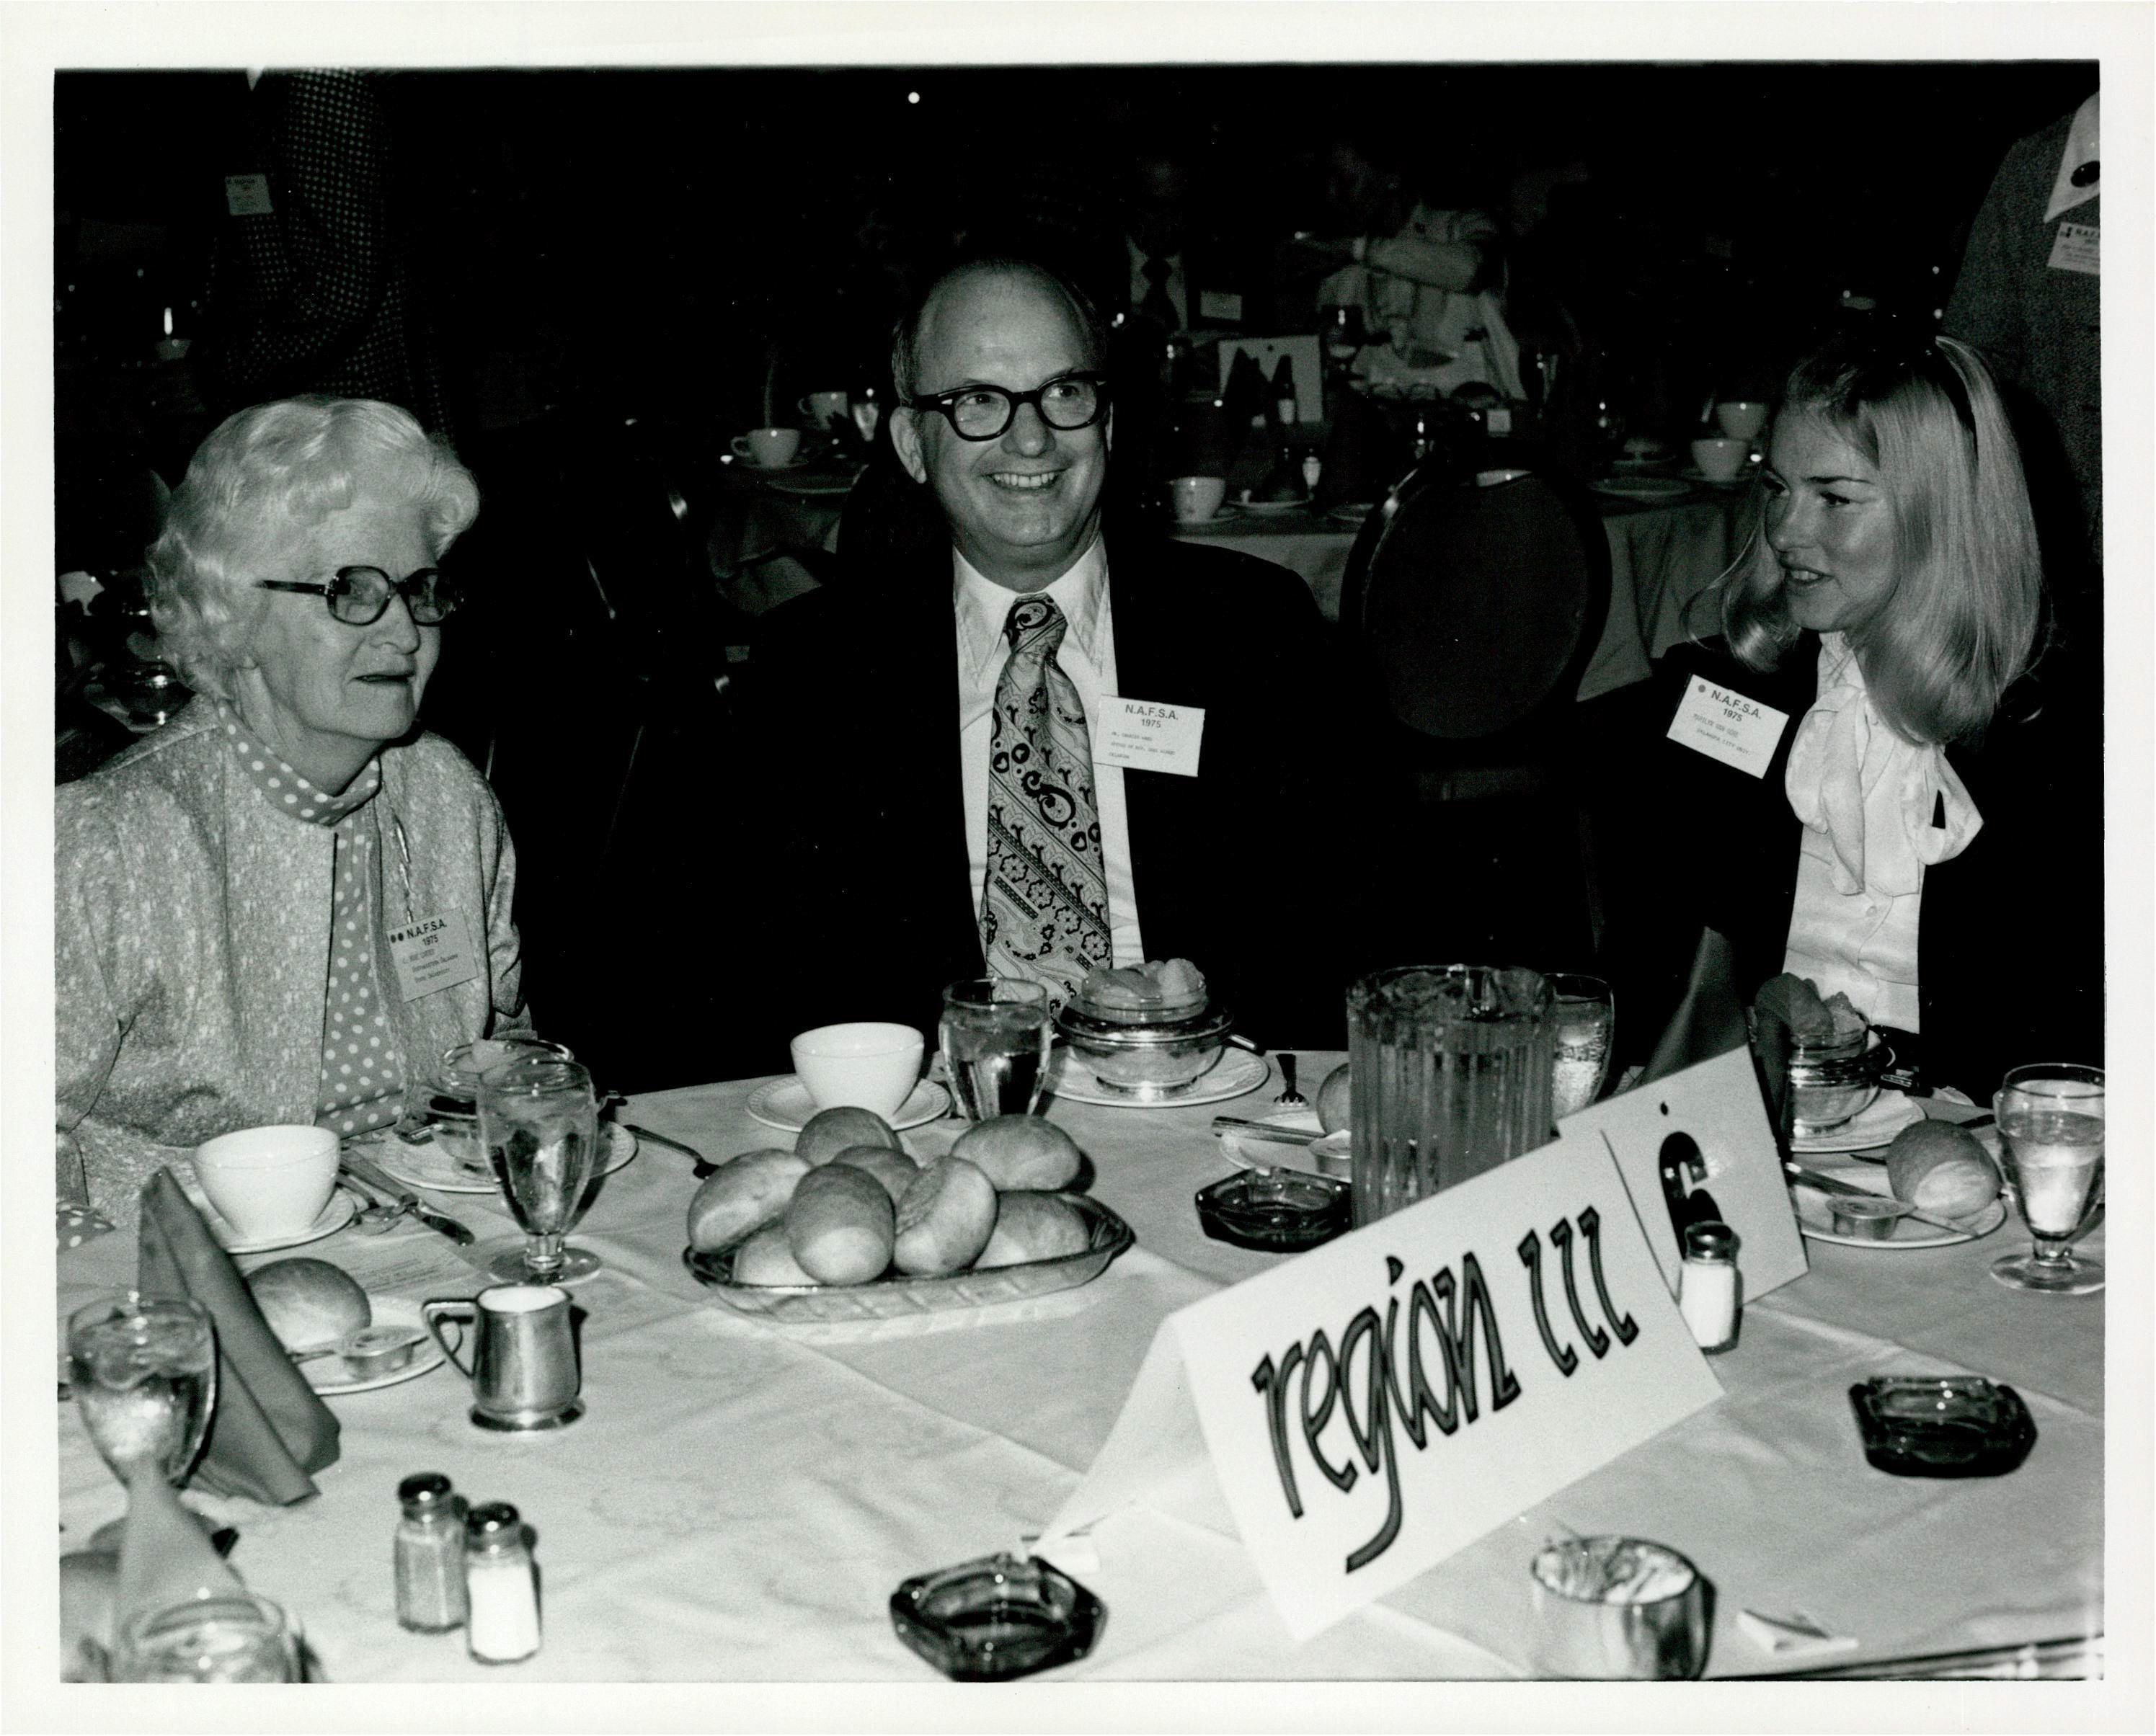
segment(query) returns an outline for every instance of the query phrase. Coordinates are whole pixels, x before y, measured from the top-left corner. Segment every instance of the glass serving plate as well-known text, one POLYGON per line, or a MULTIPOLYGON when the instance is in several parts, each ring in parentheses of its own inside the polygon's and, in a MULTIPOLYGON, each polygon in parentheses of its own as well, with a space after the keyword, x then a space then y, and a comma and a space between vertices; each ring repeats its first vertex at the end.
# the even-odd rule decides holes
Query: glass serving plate
POLYGON ((985 1305, 1050 1293, 1088 1283, 1136 1242, 1130 1226, 1113 1210, 1086 1196, 1060 1195, 1088 1221, 1089 1247, 1073 1254, 1008 1266, 930 1277, 891 1276, 859 1285, 743 1285, 732 1281, 734 1247, 711 1251, 685 1250, 682 1259, 690 1273, 723 1303, 738 1312, 790 1322, 837 1322, 882 1319, 985 1305))

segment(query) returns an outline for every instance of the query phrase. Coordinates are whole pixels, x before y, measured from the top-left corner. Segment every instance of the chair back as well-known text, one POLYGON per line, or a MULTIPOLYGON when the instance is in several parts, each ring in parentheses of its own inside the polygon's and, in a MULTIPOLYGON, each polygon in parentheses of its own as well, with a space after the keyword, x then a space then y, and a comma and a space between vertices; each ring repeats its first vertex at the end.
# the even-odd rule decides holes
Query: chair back
POLYGON ((1387 711, 1399 724, 1435 743, 1487 743, 1527 740, 1570 704, 1604 627, 1609 605, 1611 558, 1599 516, 1585 493, 1533 448, 1495 444, 1467 460, 1425 463, 1398 484, 1364 525, 1351 552, 1343 586, 1340 621, 1387 711))

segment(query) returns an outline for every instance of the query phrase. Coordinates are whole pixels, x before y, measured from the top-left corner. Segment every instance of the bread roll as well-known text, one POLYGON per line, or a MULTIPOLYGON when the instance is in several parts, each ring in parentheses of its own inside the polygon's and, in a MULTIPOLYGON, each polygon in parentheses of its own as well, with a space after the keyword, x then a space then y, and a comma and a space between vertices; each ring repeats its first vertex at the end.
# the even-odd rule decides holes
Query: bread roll
POLYGON ((1036 1115, 1008 1114, 990 1119, 969 1129, 952 1145, 950 1155, 964 1158, 979 1167, 998 1190, 1022 1189, 1050 1191, 1068 1186, 1078 1176, 1082 1161, 1079 1147, 1060 1127, 1036 1115))
POLYGON ((988 1245, 997 1221, 999 1199, 993 1182, 973 1163, 954 1154, 936 1160, 921 1170, 898 1202, 893 1261, 900 1271, 916 1275, 942 1275, 968 1267, 988 1245))
POLYGON ((841 1151, 866 1144, 901 1150, 897 1134, 882 1117, 868 1109, 853 1106, 838 1106, 816 1113, 804 1125, 793 1149, 812 1169, 830 1163, 841 1151))
POLYGON ((1948 1121, 1928 1119, 1912 1124, 1898 1133, 1887 1152, 1887 1176, 1892 1194, 1922 1211, 1949 1219, 1964 1219, 1985 1209, 1999 1195, 2001 1180, 1989 1154, 1974 1136, 1948 1121))
POLYGON ((833 1164, 811 1170, 797 1185, 784 1218, 788 1246, 796 1259, 816 1282, 839 1285, 864 1283, 880 1276, 891 1262, 896 1216, 891 1196, 875 1177, 854 1166, 833 1164))
POLYGON ((305 1350, 332 1344, 349 1333, 368 1326, 372 1320, 371 1303, 364 1288, 341 1267, 316 1257, 294 1257, 265 1264, 250 1274, 246 1281, 267 1325, 288 1350, 305 1350))
POLYGON ((857 1168, 873 1176, 884 1185, 896 1205, 921 1172, 913 1159, 904 1152, 884 1146, 857 1145, 846 1149, 832 1160, 832 1163, 857 1168))
POLYGON ((770 1148, 745 1154, 726 1163, 701 1185, 690 1202, 687 1216, 689 1240, 693 1249, 705 1252, 734 1244, 782 1215, 798 1183, 810 1167, 794 1153, 770 1148))
POLYGON ((985 1248, 973 1262, 977 1270, 1056 1257, 1081 1252, 1091 1244, 1087 1220, 1068 1199, 1053 1193, 1019 1190, 1000 1193, 996 1225, 985 1248))
POLYGON ((744 1285, 810 1285, 818 1282, 793 1259, 783 1221, 775 1221, 753 1233, 735 1250, 732 1269, 732 1282, 744 1285))

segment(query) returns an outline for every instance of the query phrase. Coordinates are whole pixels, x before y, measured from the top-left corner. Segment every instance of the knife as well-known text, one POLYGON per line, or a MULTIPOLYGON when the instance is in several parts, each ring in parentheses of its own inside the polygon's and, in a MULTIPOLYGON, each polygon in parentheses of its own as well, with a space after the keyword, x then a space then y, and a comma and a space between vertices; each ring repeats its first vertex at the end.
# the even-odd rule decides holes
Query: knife
POLYGON ((621 1123, 623 1129, 640 1139, 649 1141, 691 1157, 694 1160, 693 1174, 698 1179, 704 1179, 716 1173, 718 1166, 705 1158, 701 1153, 688 1145, 639 1125, 621 1123))
POLYGON ((430 1229, 446 1237, 459 1246, 470 1246, 475 1239, 472 1232, 458 1221, 433 1211, 421 1203, 415 1194, 395 1182, 383 1170, 368 1160, 347 1155, 342 1160, 343 1167, 430 1229))
POLYGON ((1301 1145, 1308 1145, 1327 1136, 1320 1129, 1309 1129, 1275 1123, 1245 1119, 1225 1115, 1213 1118, 1212 1129, 1216 1134, 1232 1130, 1244 1137, 1301 1145))
MULTIPOLYGON (((1894 1198, 1892 1195, 1885 1195, 1830 1177, 1790 1160, 1784 1165, 1789 1175, 1808 1186, 1829 1195, 1871 1199, 1894 1198)), ((1969 1226, 1931 1216, 1911 1207, 1904 1215, 1917 1221, 1957 1233, 1967 1233, 1969 1226)))

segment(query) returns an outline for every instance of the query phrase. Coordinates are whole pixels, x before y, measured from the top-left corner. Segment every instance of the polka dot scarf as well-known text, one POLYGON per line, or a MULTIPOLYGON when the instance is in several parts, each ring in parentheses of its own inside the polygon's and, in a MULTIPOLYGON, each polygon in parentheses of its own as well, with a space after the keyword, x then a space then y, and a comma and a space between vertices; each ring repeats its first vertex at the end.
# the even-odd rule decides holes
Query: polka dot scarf
POLYGON ((238 761, 266 801, 297 820, 334 830, 331 904, 332 944, 326 999, 317 1125, 347 1135, 393 1124, 402 1110, 405 1074, 382 997, 377 965, 374 912, 380 895, 382 847, 377 810, 369 805, 382 785, 379 762, 370 761, 345 791, 334 797, 320 790, 260 741, 230 707, 219 704, 220 719, 238 761))

